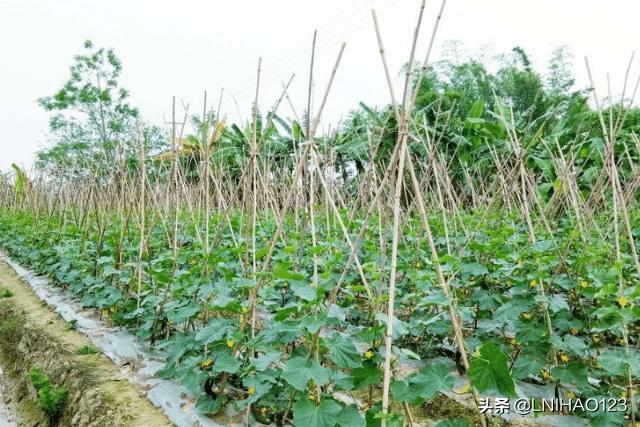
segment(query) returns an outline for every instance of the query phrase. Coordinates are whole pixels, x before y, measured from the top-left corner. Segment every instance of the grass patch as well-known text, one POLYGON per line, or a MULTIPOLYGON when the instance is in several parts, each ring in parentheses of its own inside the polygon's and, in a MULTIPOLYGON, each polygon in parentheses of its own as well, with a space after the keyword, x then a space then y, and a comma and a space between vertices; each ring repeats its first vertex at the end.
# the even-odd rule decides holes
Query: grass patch
POLYGON ((67 322, 67 326, 69 330, 77 330, 77 320, 75 319, 73 319, 67 322))
POLYGON ((81 355, 90 355, 98 353, 98 349, 95 347, 91 345, 85 345, 77 349, 76 354, 81 355))
POLYGON ((49 377, 41 368, 34 366, 29 370, 28 375, 29 383, 33 386, 37 393, 36 406, 46 414, 50 426, 57 426, 59 422, 67 402, 68 390, 65 386, 58 387, 54 386, 49 377))

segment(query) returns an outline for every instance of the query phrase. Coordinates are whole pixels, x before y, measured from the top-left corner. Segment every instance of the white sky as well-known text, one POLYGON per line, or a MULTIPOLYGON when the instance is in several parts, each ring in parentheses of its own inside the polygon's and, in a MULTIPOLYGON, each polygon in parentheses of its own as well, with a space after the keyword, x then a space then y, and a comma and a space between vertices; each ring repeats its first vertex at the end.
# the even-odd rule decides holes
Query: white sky
MULTIPOLYGON (((139 107, 146 121, 159 124, 170 117, 172 95, 191 104, 192 113, 202 110, 202 91, 207 89, 211 101, 216 103, 221 86, 226 89, 222 109, 233 121, 239 117, 231 95, 235 95, 244 119, 248 115, 253 96, 257 58, 263 56, 263 76, 260 103, 263 111, 270 107, 280 94, 280 82, 297 72, 290 91, 299 114, 305 109, 309 51, 313 29, 319 29, 315 90, 318 105, 340 44, 343 40, 348 44, 326 107, 324 126, 335 123, 361 100, 370 105, 385 105, 389 97, 375 40, 370 11, 376 7, 392 73, 396 75, 406 61, 420 0, 235 0, 231 1, 99 0, 0 0, 0 170, 6 170, 12 162, 27 166, 32 162, 34 152, 45 145, 48 116, 36 103, 37 98, 53 94, 67 78, 73 56, 82 51, 83 40, 90 38, 96 46, 113 47, 123 63, 122 85, 130 91, 132 104, 139 107)), ((632 0, 448 0, 432 58, 438 61, 443 41, 460 40, 471 54, 487 45, 491 52, 499 53, 519 44, 526 49, 539 69, 544 69, 553 49, 561 45, 569 45, 575 55, 575 71, 579 87, 587 86, 587 80, 583 57, 588 56, 602 97, 606 89, 606 71, 611 72, 613 93, 619 93, 628 60, 640 41, 640 2, 632 0)), ((417 57, 423 57, 440 0, 428 0, 417 57)), ((291 116, 291 110, 284 105, 279 113, 291 116)), ((396 92, 401 90, 398 76, 396 92)))

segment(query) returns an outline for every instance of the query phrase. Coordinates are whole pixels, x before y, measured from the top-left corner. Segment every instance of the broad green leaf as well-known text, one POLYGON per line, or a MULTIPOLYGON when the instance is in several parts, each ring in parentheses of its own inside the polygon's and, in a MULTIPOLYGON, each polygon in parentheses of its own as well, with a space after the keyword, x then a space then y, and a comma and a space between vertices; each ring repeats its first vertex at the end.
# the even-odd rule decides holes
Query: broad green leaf
POLYGON ((365 420, 360 413, 357 406, 353 405, 346 406, 340 413, 337 425, 343 427, 365 427, 365 420))
POLYGON ((195 337, 196 341, 206 344, 221 340, 232 334, 237 329, 237 322, 226 319, 213 319, 209 325, 199 330, 195 337))
POLYGON ((212 415, 218 413, 226 401, 227 399, 226 395, 221 395, 214 399, 206 395, 199 397, 196 406, 197 410, 205 414, 210 414, 212 415))
POLYGON ((529 377, 529 375, 538 375, 546 363, 546 354, 536 353, 532 354, 528 354, 520 355, 516 360, 513 367, 513 377, 520 379, 525 379, 529 377))
POLYGON ((598 360, 602 367, 604 369, 608 372, 613 375, 620 376, 625 373, 625 361, 626 357, 623 350, 604 350, 599 356, 598 360))
POLYGON ((329 370, 319 365, 316 361, 312 360, 308 361, 302 357, 294 357, 288 361, 283 370, 281 375, 283 379, 296 389, 303 392, 307 387, 308 381, 313 380, 316 385, 323 385, 327 383, 329 378, 329 370))
POLYGON ((570 307, 567 302, 565 297, 561 296, 562 295, 555 294, 549 298, 549 309, 554 313, 556 313, 562 310, 570 310, 570 307))
POLYGON ((244 402, 248 404, 252 404, 256 402, 263 396, 270 391, 273 386, 269 381, 263 379, 256 376, 252 376, 244 379, 243 384, 246 390, 251 390, 252 392, 244 402))
POLYGON ((391 389, 393 396, 395 400, 411 402, 417 404, 422 400, 431 398, 440 391, 444 390, 448 390, 454 385, 455 379, 450 373, 446 365, 442 363, 434 363, 425 367, 418 373, 401 380, 396 381, 392 384, 391 389))
POLYGON ((484 265, 477 263, 465 263, 467 264, 462 264, 461 269, 460 267, 461 272, 468 275, 477 276, 485 275, 489 273, 488 269, 484 265))
POLYGON ((232 374, 236 372, 241 365, 241 361, 233 357, 233 351, 227 348, 222 348, 215 353, 215 357, 213 365, 213 371, 218 373, 225 372, 232 374))
POLYGON ((291 281, 290 285, 292 292, 298 297, 306 301, 312 301, 316 299, 318 291, 318 289, 311 286, 311 284, 309 283, 298 281, 291 281))
POLYGON ((567 334, 561 339, 559 336, 555 335, 551 338, 551 343, 558 349, 580 356, 586 355, 587 345, 584 339, 571 335, 567 334))
POLYGON ((360 367, 362 364, 362 358, 355 346, 351 340, 336 332, 326 343, 330 351, 331 359, 338 367, 347 369, 360 367))
POLYGON ((367 387, 371 385, 380 383, 381 379, 381 374, 378 368, 375 364, 371 362, 367 362, 361 367, 353 369, 351 373, 351 376, 353 380, 354 389, 362 389, 367 387))
POLYGON ((575 385, 582 389, 586 388, 588 384, 588 374, 586 365, 581 362, 570 362, 565 366, 557 366, 552 368, 551 371, 552 375, 565 385, 575 385))
POLYGON ((472 383, 480 393, 494 393, 508 397, 513 397, 516 395, 514 382, 509 372, 508 365, 508 359, 500 349, 493 343, 487 341, 480 349, 480 355, 472 360, 470 364, 469 377, 472 383))
POLYGON ((305 396, 296 402, 293 408, 294 425, 308 427, 334 427, 340 420, 340 414, 342 410, 342 405, 335 401, 330 399, 325 399, 318 405, 308 400, 305 396))
POLYGON ((263 371, 268 368, 270 364, 280 359, 282 353, 278 351, 266 353, 256 358, 252 359, 252 364, 256 369, 258 371, 263 371))

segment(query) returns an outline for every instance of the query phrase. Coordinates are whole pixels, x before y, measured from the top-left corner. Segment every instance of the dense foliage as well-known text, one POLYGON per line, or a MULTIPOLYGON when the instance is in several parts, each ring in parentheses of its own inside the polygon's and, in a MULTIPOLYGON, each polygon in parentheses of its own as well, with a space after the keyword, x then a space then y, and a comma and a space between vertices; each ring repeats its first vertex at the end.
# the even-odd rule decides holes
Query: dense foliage
MULTIPOLYGON (((310 237, 289 233, 286 246, 278 244, 272 270, 259 294, 259 330, 254 337, 247 327, 248 292, 257 284, 244 275, 240 255, 226 233, 207 259, 202 259, 203 247, 193 239, 188 217, 180 219, 184 226, 176 266, 160 224, 152 227, 144 264, 148 275, 139 309, 134 296, 138 237, 135 227, 122 229, 118 217, 105 217, 109 224, 103 237, 96 227, 61 222, 60 218, 35 218, 32 213, 2 211, 0 217, 0 245, 19 261, 31 266, 82 299, 83 303, 109 313, 114 322, 128 326, 166 351, 168 359, 162 375, 178 378, 201 398, 197 404, 203 412, 216 413, 229 400, 240 410, 251 404, 258 421, 279 420, 289 408, 300 425, 362 425, 357 409, 334 399, 337 391, 359 396, 374 417, 376 398, 368 390, 380 382, 381 334, 385 318, 381 308, 385 298, 385 264, 373 226, 362 249, 361 262, 373 295, 370 300, 360 278, 352 272, 335 305, 327 302, 349 248, 321 225, 318 231, 322 245, 311 253, 310 237), (320 267, 318 282, 314 284, 308 267, 314 254, 320 267), (221 376, 229 377, 226 392, 219 391, 221 376)), ((595 235, 583 245, 571 224, 563 223, 552 238, 531 245, 518 216, 488 211, 489 219, 480 223, 481 212, 471 212, 463 218, 469 228, 481 227, 471 240, 461 230, 449 236, 455 256, 448 256, 445 239, 437 240, 444 270, 460 272, 450 280, 463 322, 469 330, 467 347, 481 351, 472 360, 469 376, 478 391, 514 396, 514 380, 556 385, 564 395, 588 397, 623 396, 627 368, 640 377, 640 357, 634 349, 628 356, 621 345, 625 324, 634 345, 640 331, 639 286, 628 286, 623 295, 618 294, 618 277, 637 283, 629 263, 610 263, 613 248, 595 235), (548 335, 543 316, 545 303, 549 307, 554 335, 548 335), (552 344, 558 352, 556 365, 549 356, 552 344), (537 291, 541 282, 546 285, 546 298, 537 291)), ((400 246, 396 345, 397 367, 418 360, 431 360, 416 373, 392 383, 393 399, 417 405, 454 386, 450 362, 456 354, 447 338, 452 332, 444 309, 448 301, 436 284, 431 258, 422 247, 418 224, 408 222, 400 246)), ((611 425, 621 422, 622 413, 592 414, 594 425, 611 425)), ((261 218, 259 241, 264 246, 275 228, 272 218, 261 218)), ((434 233, 442 235, 441 217, 433 217, 434 233)), ((639 219, 636 215, 634 232, 640 236, 639 219)), ((261 246, 257 257, 262 259, 267 249, 261 246)), ((233 222, 243 220, 234 214, 233 222)))

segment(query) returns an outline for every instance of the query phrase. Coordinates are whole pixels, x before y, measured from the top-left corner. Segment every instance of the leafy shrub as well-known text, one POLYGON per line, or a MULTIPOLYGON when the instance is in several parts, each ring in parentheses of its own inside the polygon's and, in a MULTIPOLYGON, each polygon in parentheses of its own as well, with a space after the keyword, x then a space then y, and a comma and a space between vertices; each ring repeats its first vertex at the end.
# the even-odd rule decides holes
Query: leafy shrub
POLYGON ((66 387, 57 387, 53 385, 49 377, 43 372, 41 368, 34 366, 28 371, 28 377, 31 384, 35 389, 37 393, 36 406, 46 414, 50 425, 53 426, 58 425, 60 419, 67 401, 68 391, 66 387))
POLYGON ((91 345, 85 345, 81 347, 76 351, 76 354, 81 355, 89 355, 98 353, 98 349, 91 345))
POLYGON ((75 319, 71 319, 73 320, 68 321, 67 325, 69 330, 76 330, 77 328, 77 320, 75 319))

